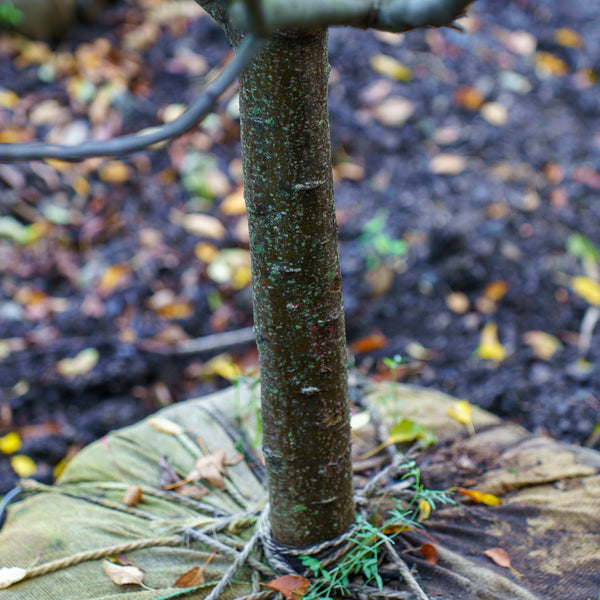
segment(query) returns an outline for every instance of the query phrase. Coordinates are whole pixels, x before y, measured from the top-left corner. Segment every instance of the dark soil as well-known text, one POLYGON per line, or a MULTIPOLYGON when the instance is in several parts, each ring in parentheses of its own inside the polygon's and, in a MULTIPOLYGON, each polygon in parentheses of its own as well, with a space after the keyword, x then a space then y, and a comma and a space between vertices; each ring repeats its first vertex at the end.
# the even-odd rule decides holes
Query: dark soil
MULTIPOLYGON (((600 18, 594 2, 478 0, 467 33, 434 30, 412 32, 398 45, 372 33, 339 28, 331 31, 331 130, 336 165, 341 254, 348 335, 359 370, 382 378, 391 376, 380 359, 398 354, 408 358, 395 374, 402 380, 446 391, 523 425, 532 431, 584 444, 600 419, 600 326, 584 350, 578 334, 588 304, 569 289, 569 277, 585 274, 580 261, 565 250, 568 237, 579 233, 600 245, 600 70, 600 18), (415 110, 403 126, 383 125, 376 115, 387 98, 407 98, 415 110), (374 72, 369 58, 382 52, 412 69, 413 79, 401 83, 374 72), (484 324, 495 323, 507 357, 499 362, 476 356, 484 324), (527 342, 530 330, 552 335, 563 344, 551 358, 543 360, 527 342), (469 94, 507 110, 490 123, 481 107, 467 108, 469 94), (406 240, 406 256, 387 255, 381 241, 406 240), (383 225, 368 237, 365 224, 379 214, 383 225), (576 31, 580 40, 566 45, 559 28, 576 31), (466 162, 454 167, 439 153, 463 156, 466 162), (489 283, 507 291, 494 301, 489 283), (435 156, 451 174, 431 167, 435 156), (459 311, 451 301, 469 302, 459 311)), ((0 436, 16 429, 24 441, 17 453, 31 456, 38 465, 37 477, 48 482, 59 460, 111 430, 132 423, 166 403, 192 397, 230 383, 220 377, 198 378, 212 353, 186 356, 171 353, 163 335, 167 325, 180 325, 174 339, 193 338, 252 325, 251 292, 226 280, 216 283, 194 252, 203 237, 185 232, 172 211, 204 212, 221 218, 227 230, 221 240, 207 239, 217 249, 246 247, 236 228, 242 216, 221 216, 220 201, 199 203, 181 181, 181 157, 193 145, 215 157, 215 166, 235 186, 239 130, 232 102, 206 125, 207 134, 189 136, 168 148, 122 159, 135 174, 121 184, 107 184, 94 163, 78 167, 91 187, 89 193, 75 194, 73 173, 58 174, 40 163, 0 165, 0 215, 12 215, 22 223, 45 222, 54 207, 63 208, 64 220, 54 215, 51 230, 32 245, 0 238, 0 436), (75 378, 62 375, 56 363, 88 347, 99 351, 99 363, 75 378), (148 301, 160 290, 170 290, 185 312, 163 313, 148 301), (125 263, 128 275, 114 288, 102 291, 98 283, 105 268, 125 263)), ((139 50, 124 47, 127 32, 152 28, 148 15, 134 2, 105 11, 99 24, 81 24, 57 50, 71 53, 101 35, 113 45, 98 69, 128 67, 127 92, 117 95, 102 124, 110 136, 155 124, 154 115, 167 104, 190 102, 205 79, 180 57, 195 53, 205 58, 208 68, 219 66, 229 47, 208 18, 159 21, 160 36, 139 50)), ((16 123, 22 132, 36 104, 56 98, 88 133, 88 102, 74 100, 67 74, 42 84, 39 64, 23 64, 13 37, 0 40, 0 88, 13 90, 30 110, 0 109, 1 131, 16 123)), ((8 453, 0 457, 0 495, 10 489, 16 479, 8 453)), ((230 351, 239 368, 256 363, 252 347, 242 343, 230 351)), ((40 118, 28 132, 41 140, 55 123, 40 118)))

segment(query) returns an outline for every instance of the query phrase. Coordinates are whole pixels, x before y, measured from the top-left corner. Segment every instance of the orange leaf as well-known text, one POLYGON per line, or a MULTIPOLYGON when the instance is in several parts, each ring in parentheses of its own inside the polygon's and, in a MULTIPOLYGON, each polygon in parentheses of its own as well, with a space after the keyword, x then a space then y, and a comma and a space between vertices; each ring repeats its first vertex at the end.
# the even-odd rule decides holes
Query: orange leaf
POLYGON ((485 504, 490 506, 499 505, 503 502, 499 498, 491 494, 487 493, 480 492, 476 490, 470 490, 463 488, 457 488, 457 492, 464 496, 471 498, 475 502, 485 504))
POLYGON ((363 354, 387 347, 389 340, 385 335, 379 332, 376 332, 360 338, 352 342, 349 346, 350 351, 355 354, 363 354))
POLYGON ((493 561, 497 565, 510 570, 512 574, 518 577, 522 577, 523 575, 517 571, 511 566, 511 562, 507 552, 503 548, 496 547, 484 551, 484 554, 493 561))
POLYGON ((306 592, 310 584, 308 580, 302 577, 295 575, 284 575, 273 580, 266 584, 269 588, 282 593, 286 600, 299 600, 306 592))
POLYGON ((494 302, 500 301, 504 296, 508 290, 509 286, 508 282, 505 280, 496 280, 486 285, 484 291, 484 296, 488 299, 494 302))
POLYGON ((425 561, 431 564, 436 565, 439 560, 439 553, 433 544, 426 543, 421 545, 419 549, 425 561))
POLYGON ((183 587, 183 588, 200 586, 205 583, 205 578, 203 572, 203 568, 199 566, 196 566, 191 569, 179 577, 174 584, 174 587, 183 587))
POLYGON ((475 111, 479 109, 484 102, 484 98, 481 92, 475 87, 466 86, 457 89, 453 95, 456 104, 469 110, 475 111))

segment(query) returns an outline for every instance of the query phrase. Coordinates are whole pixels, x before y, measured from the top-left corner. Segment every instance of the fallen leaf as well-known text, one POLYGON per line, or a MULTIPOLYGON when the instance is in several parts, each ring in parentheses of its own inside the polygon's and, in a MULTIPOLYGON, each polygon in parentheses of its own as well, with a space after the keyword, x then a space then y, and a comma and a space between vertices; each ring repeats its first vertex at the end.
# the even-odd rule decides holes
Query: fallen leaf
POLYGON ((554 33, 554 38, 557 43, 563 46, 573 48, 580 49, 584 47, 584 43, 582 37, 575 31, 571 29, 567 28, 558 28, 554 33))
POLYGON ((127 506, 134 506, 142 501, 143 493, 141 487, 137 485, 130 485, 127 490, 121 501, 121 502, 127 506))
POLYGON ((34 460, 28 456, 19 454, 11 456, 10 463, 12 468, 16 474, 23 478, 27 478, 33 476, 37 471, 37 466, 34 460))
POLYGON ((533 54, 537 46, 537 41, 534 35, 526 31, 513 31, 501 30, 499 33, 499 38, 506 48, 516 54, 527 55, 533 54))
POLYGON ((241 455, 238 455, 232 459, 228 459, 224 450, 218 449, 211 453, 197 458, 193 468, 184 479, 165 486, 164 489, 172 489, 194 481, 205 480, 219 489, 225 490, 225 483, 224 479, 225 471, 224 467, 236 464, 242 459, 241 455))
POLYGON ((439 560, 439 553, 433 544, 426 543, 420 546, 419 550, 425 561, 429 563, 434 565, 438 564, 439 560))
POLYGON ((453 94, 454 101, 457 105, 472 111, 478 110, 482 105, 484 101, 484 98, 482 94, 476 87, 470 86, 464 86, 455 90, 453 94))
POLYGON ((445 300, 448 307, 452 312, 459 314, 463 314, 469 311, 470 306, 470 302, 467 295, 461 292, 452 292, 446 296, 445 300))
POLYGON ((306 592, 310 585, 310 582, 306 579, 297 575, 283 575, 273 580, 266 584, 269 588, 282 593, 286 600, 299 600, 306 592))
POLYGON ((484 554, 499 566, 506 568, 510 570, 512 574, 518 577, 522 577, 523 575, 517 571, 511 566, 511 562, 507 552, 503 548, 496 547, 484 551, 484 554))
POLYGON ((180 435, 184 433, 184 429, 179 425, 172 421, 162 417, 150 417, 146 422, 150 425, 156 430, 162 433, 175 436, 180 435))
POLYGON ((185 573, 180 576, 174 583, 174 587, 181 587, 185 588, 190 587, 195 587, 199 586, 204 585, 205 579, 202 567, 196 566, 191 569, 185 573))
POLYGON ((98 283, 98 292, 103 296, 107 296, 113 292, 116 288, 123 287, 128 282, 131 274, 131 269, 126 263, 119 263, 110 266, 104 271, 98 283))
POLYGON ((476 356, 483 360, 490 360, 498 362, 502 362, 506 357, 506 349, 498 342, 497 325, 493 322, 488 322, 484 327, 481 333, 480 339, 480 343, 476 350, 476 356))
POLYGON ((418 441, 423 448, 430 446, 436 441, 435 435, 423 425, 415 422, 409 419, 403 419, 393 427, 387 440, 386 440, 374 448, 357 458, 358 461, 367 459, 375 455, 388 446, 393 444, 418 441))
POLYGON ((475 502, 491 506, 494 506, 502 504, 502 502, 499 498, 492 494, 480 492, 476 490, 471 490, 459 487, 455 490, 462 495, 468 497, 475 502))
POLYGON ((572 290, 587 302, 594 306, 600 306, 600 283, 588 277, 582 276, 575 276, 571 281, 572 290))
POLYGON ((8 433, 0 438, 0 453, 7 454, 13 454, 19 451, 22 445, 21 438, 18 433, 13 431, 8 433))
POLYGON ((123 565, 117 564, 106 559, 102 559, 102 567, 105 573, 112 581, 118 585, 126 585, 130 584, 139 585, 146 589, 151 589, 143 583, 144 573, 140 568, 134 565, 123 565))
POLYGON ((466 400, 459 400, 452 405, 448 410, 448 415, 455 419, 461 424, 465 425, 470 435, 474 435, 475 433, 474 426, 472 420, 473 405, 466 400))
POLYGON ((350 351, 354 354, 364 354, 387 347, 389 343, 388 338, 380 332, 374 332, 374 333, 361 337, 349 344, 350 351))
POLYGON ((429 518, 431 511, 431 505, 426 499, 422 499, 419 503, 418 512, 418 522, 420 523, 429 518))
POLYGON ((246 213, 246 206, 244 196, 244 188, 240 186, 230 194, 224 198, 219 207, 221 214, 228 216, 240 215, 246 213))
POLYGON ((435 174, 454 175, 461 173, 466 167, 466 158, 460 155, 447 153, 440 153, 431 159, 429 167, 431 172, 435 174))
POLYGON ((504 125, 508 119, 508 112, 505 106, 497 102, 486 102, 481 108, 481 114, 483 118, 491 124, 497 126, 504 125))
POLYGON ((535 357, 544 360, 550 360, 562 347, 561 342, 554 336, 542 331, 528 331, 523 336, 523 341, 531 347, 535 357))
POLYGON ((537 70, 540 75, 562 77, 569 73, 569 67, 564 61, 557 56, 551 53, 542 51, 536 53, 535 58, 535 65, 537 70))
POLYGON ((182 301, 178 302, 174 302, 166 305, 156 310, 157 315, 163 320, 184 319, 190 316, 194 313, 194 308, 192 303, 188 301, 182 301))
POLYGON ((507 292, 509 288, 509 283, 505 280, 497 280, 487 284, 484 289, 484 296, 488 299, 494 302, 499 302, 504 296, 507 292))
POLYGON ((391 56, 382 54, 376 54, 370 57, 370 63, 372 68, 376 73, 387 76, 391 79, 404 82, 409 81, 412 77, 412 70, 391 56))
POLYGON ((207 559, 202 566, 198 566, 194 567, 179 577, 173 586, 177 587, 194 587, 204 585, 205 581, 204 572, 207 566, 217 553, 214 549, 211 554, 207 559))
POLYGON ((130 180, 132 175, 131 168, 121 161, 110 161, 101 166, 97 174, 102 182, 113 184, 122 184, 130 180))
POLYGON ((27 574, 27 569, 16 567, 2 567, 0 570, 0 589, 5 589, 18 582, 25 578, 27 574))
POLYGON ((66 358, 61 360, 56 363, 56 369, 58 373, 68 378, 74 378, 85 374, 92 370, 97 364, 99 360, 99 353, 97 349, 93 348, 87 348, 78 353, 77 355, 71 358, 66 358))
POLYGON ((200 213, 185 214, 181 219, 181 225, 187 232, 200 236, 220 240, 224 239, 227 233, 226 229, 220 221, 214 217, 200 213))
POLYGON ((393 97, 385 100, 378 105, 373 109, 373 113, 377 120, 384 125, 391 126, 399 126, 404 125, 413 114, 415 110, 414 104, 408 99, 401 97, 393 97))

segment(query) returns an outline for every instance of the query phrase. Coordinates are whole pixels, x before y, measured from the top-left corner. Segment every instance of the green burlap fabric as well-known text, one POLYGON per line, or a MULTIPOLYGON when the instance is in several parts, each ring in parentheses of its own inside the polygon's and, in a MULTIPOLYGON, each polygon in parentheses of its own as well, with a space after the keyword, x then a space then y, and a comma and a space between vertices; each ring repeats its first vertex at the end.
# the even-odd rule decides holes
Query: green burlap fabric
MULTIPOLYGON (((368 398, 389 427, 403 417, 419 421, 436 432, 439 442, 419 460, 425 484, 440 489, 463 487, 500 496, 502 505, 488 506, 460 498, 458 506, 436 510, 427 522, 427 531, 439 544, 439 564, 427 564, 416 551, 402 554, 415 567, 418 580, 431 599, 492 600, 597 600, 600 572, 600 453, 534 436, 483 411, 475 410, 473 420, 477 434, 469 437, 466 428, 447 414, 455 399, 436 392, 400 385, 375 388, 368 398), (496 564, 483 552, 500 547, 509 555, 514 571, 496 564)), ((0 532, 0 567, 28 568, 77 554, 142 539, 171 539, 184 529, 213 523, 223 515, 257 514, 265 500, 264 482, 251 454, 236 466, 226 466, 226 491, 215 489, 196 503, 159 490, 159 461, 163 456, 181 477, 190 471, 202 447, 209 452, 221 449, 232 458, 241 448, 240 419, 253 436, 254 399, 250 390, 230 390, 170 407, 155 415, 181 426, 185 433, 178 435, 158 431, 148 420, 110 435, 79 453, 56 486, 31 493, 9 507, 7 521, 0 532), (120 502, 130 482, 143 487, 142 501, 130 508, 120 502)), ((203 564, 213 550, 195 540, 188 545, 159 545, 128 552, 129 558, 145 571, 144 582, 151 590, 132 585, 118 586, 105 575, 98 558, 22 581, 0 591, 0 597, 20 600, 153 599, 177 597, 204 598, 233 560, 219 551, 206 568, 206 586, 193 591, 172 587, 176 579, 190 568, 203 564)), ((251 592, 249 571, 241 569, 222 597, 231 598, 251 592)), ((236 521, 226 535, 241 546, 254 532, 254 520, 236 521)), ((417 547, 430 539, 415 534, 403 535, 406 544, 417 547)))

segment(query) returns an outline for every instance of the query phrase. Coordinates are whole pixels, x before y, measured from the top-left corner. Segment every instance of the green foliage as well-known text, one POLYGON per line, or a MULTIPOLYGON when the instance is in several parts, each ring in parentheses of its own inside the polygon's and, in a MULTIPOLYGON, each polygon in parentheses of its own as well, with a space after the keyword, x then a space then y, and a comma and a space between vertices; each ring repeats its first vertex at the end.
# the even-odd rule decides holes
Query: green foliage
POLYGON ((408 245, 403 239, 394 239, 390 237, 384 231, 388 216, 385 211, 379 211, 374 217, 365 223, 359 241, 365 250, 367 267, 370 270, 377 268, 385 258, 402 258, 408 253, 408 245))
POLYGON ((411 497, 406 505, 399 499, 394 499, 396 508, 391 511, 390 516, 381 526, 377 527, 362 517, 357 516, 355 525, 356 529, 350 540, 355 544, 332 568, 325 568, 318 559, 310 556, 300 557, 303 566, 312 572, 316 581, 302 599, 306 600, 328 600, 335 596, 348 594, 352 575, 363 575, 366 584, 373 583, 381 590, 384 585, 378 570, 379 562, 379 548, 386 541, 393 543, 393 539, 405 528, 413 529, 422 527, 418 520, 420 505, 423 500, 427 501, 432 509, 441 504, 456 504, 446 492, 426 489, 421 482, 420 471, 413 460, 399 468, 405 471, 402 480, 413 479, 412 487, 409 491, 411 497), (384 531, 395 531, 388 535, 384 531), (399 523, 404 527, 398 528, 399 523))
POLYGON ((15 6, 12 2, 8 1, 9 2, 0 2, 0 29, 17 25, 21 23, 24 17, 23 12, 17 8, 15 6))
POLYGON ((572 234, 567 240, 566 248, 569 253, 583 261, 592 261, 597 263, 600 262, 600 251, 596 245, 588 238, 580 234, 572 234))

